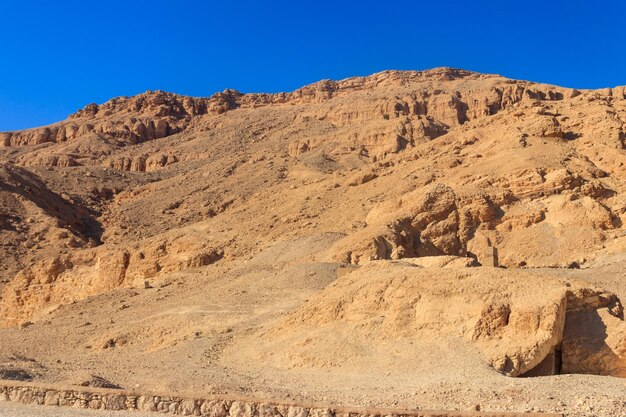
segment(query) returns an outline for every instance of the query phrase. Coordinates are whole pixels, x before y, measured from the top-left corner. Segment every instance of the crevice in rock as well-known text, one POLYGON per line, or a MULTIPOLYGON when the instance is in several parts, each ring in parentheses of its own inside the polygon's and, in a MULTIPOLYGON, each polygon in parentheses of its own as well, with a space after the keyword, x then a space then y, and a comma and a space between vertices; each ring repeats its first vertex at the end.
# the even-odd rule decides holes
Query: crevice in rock
POLYGON ((579 294, 568 294, 568 301, 567 312, 564 319, 562 336, 559 342, 538 365, 520 375, 520 377, 533 377, 566 374, 586 374, 599 375, 626 376, 626 352, 624 348, 625 341, 622 336, 621 344, 615 345, 615 335, 624 335, 623 310, 620 302, 615 295, 597 294, 588 294, 584 292, 579 294))

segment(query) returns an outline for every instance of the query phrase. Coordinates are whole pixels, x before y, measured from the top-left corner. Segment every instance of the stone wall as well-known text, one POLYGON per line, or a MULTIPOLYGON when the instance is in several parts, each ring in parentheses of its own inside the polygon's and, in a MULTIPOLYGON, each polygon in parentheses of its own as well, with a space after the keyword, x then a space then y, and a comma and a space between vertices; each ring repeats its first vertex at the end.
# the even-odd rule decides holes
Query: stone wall
POLYGON ((316 404, 299 404, 276 401, 267 401, 242 397, 210 396, 201 399, 175 395, 148 394, 121 390, 84 387, 62 387, 53 385, 8 381, 0 381, 0 400, 28 404, 107 410, 120 410, 167 413, 175 415, 221 417, 539 417, 562 417, 562 414, 539 414, 492 412, 432 411, 410 410, 353 408, 327 406, 316 404))

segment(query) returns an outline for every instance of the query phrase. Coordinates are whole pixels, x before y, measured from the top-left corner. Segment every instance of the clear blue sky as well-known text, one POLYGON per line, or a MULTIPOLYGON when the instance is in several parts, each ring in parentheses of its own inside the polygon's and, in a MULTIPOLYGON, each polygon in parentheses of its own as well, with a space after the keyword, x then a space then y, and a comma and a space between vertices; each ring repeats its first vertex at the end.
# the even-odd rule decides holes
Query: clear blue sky
POLYGON ((626 84, 626 4, 623 0, 461 1, 452 0, 408 1, 306 1, 162 0, 56 1, 0 0, 0 131, 43 125, 63 119, 70 113, 92 102, 103 102, 114 96, 135 94, 150 89, 161 89, 189 95, 206 96, 226 88, 234 88, 244 92, 288 91, 323 78, 339 79, 355 75, 365 75, 385 69, 424 69, 440 66, 448 66, 580 88, 596 88, 626 84))

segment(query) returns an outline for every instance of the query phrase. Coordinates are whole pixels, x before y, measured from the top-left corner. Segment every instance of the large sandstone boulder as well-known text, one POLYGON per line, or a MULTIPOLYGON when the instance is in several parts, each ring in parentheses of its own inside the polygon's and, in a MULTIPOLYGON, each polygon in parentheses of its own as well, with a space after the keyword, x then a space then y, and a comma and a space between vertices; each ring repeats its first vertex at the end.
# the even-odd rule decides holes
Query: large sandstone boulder
POLYGON ((370 343, 378 344, 426 341, 444 346, 453 340, 475 346, 483 360, 497 371, 510 376, 539 375, 575 372, 620 376, 626 376, 625 367, 626 328, 621 303, 615 295, 588 287, 582 282, 567 282, 539 273, 480 268, 458 270, 413 267, 406 263, 375 261, 340 278, 296 311, 274 325, 257 337, 264 342, 257 348, 246 349, 280 367, 350 366, 370 343), (339 336, 338 342, 352 341, 339 347, 332 339, 339 336))

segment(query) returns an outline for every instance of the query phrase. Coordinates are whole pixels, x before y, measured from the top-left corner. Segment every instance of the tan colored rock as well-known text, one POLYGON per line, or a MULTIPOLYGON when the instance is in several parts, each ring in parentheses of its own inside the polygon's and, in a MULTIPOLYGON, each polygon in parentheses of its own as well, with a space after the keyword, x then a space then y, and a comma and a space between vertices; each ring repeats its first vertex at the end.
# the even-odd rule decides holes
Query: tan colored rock
POLYGON ((126 396, 122 395, 108 395, 104 400, 104 406, 106 410, 126 410, 126 396))
POLYGON ((257 408, 257 411, 260 417, 276 417, 281 415, 276 405, 268 403, 260 403, 257 408))
POLYGON ((180 406, 178 412, 182 415, 186 416, 193 415, 196 410, 196 408, 198 408, 195 400, 185 400, 180 403, 180 406))
POLYGON ((310 411, 306 408, 294 406, 292 406, 288 408, 287 417, 308 417, 310 411))
POLYGON ((203 416, 216 417, 225 417, 228 415, 228 411, 223 401, 216 400, 212 401, 206 400, 200 407, 200 411, 203 416))
POLYGON ((403 196, 398 202, 383 204, 371 210, 366 219, 368 227, 338 243, 335 249, 337 259, 358 263, 369 260, 409 258, 419 256, 448 255, 463 255, 464 250, 458 238, 459 228, 459 216, 454 191, 442 184, 403 196))
POLYGON ((137 403, 136 401, 138 411, 156 411, 156 404, 154 400, 154 397, 149 395, 142 395, 137 398, 137 403))
POLYGON ((230 406, 228 415, 231 417, 253 417, 253 410, 252 405, 248 402, 238 401, 234 401, 230 406))
POLYGON ((579 313, 613 317, 616 327, 609 327, 600 341, 613 340, 614 346, 605 350, 619 359, 624 345, 623 320, 606 308, 619 301, 612 295, 578 286, 582 283, 564 283, 541 274, 476 268, 459 271, 438 268, 424 269, 378 261, 344 276, 298 310, 270 329, 262 338, 268 340, 260 349, 263 358, 283 367, 324 367, 334 357, 335 366, 348 366, 352 359, 348 350, 339 354, 334 343, 326 335, 342 333, 339 343, 346 337, 358 344, 370 340, 414 340, 453 337, 475 345, 484 360, 499 372, 512 376, 519 376, 532 371, 557 350, 562 355, 564 370, 572 363, 587 364, 587 372, 621 376, 623 364, 606 353, 596 354, 597 350, 579 332, 592 327, 578 320, 579 313), (317 339, 302 343, 314 327, 317 339), (265 349, 270 346, 286 346, 270 354, 265 349), (593 302, 594 297, 607 298, 607 304, 593 302), (587 362, 577 360, 586 355, 590 358, 587 362))
POLYGON ((348 181, 347 185, 350 186, 356 186, 364 184, 369 182, 377 178, 376 174, 372 172, 367 172, 369 173, 362 174, 360 173, 353 176, 353 178, 348 181))
POLYGON ((60 395, 58 392, 52 391, 46 392, 43 404, 47 405, 51 405, 55 406, 59 405, 60 395))

